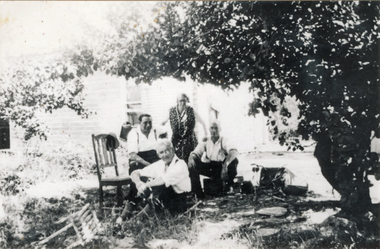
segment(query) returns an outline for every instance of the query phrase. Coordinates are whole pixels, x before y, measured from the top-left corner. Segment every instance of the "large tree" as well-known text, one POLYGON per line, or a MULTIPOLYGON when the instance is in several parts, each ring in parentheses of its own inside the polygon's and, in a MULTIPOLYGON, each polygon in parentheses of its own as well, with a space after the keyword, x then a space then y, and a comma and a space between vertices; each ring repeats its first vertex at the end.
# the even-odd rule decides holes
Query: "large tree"
MULTIPOLYGON (((370 205, 368 174, 378 169, 378 156, 370 151, 371 137, 380 135, 379 128, 380 115, 379 100, 379 6, 379 2, 307 2, 181 2, 165 3, 165 10, 156 18, 156 25, 152 27, 150 32, 136 34, 136 44, 127 47, 127 52, 116 57, 110 69, 127 78, 135 78, 139 81, 149 82, 160 77, 170 75, 182 80, 186 73, 195 81, 214 84, 226 89, 236 86, 243 82, 250 82, 254 99, 251 105, 250 114, 254 115, 260 110, 271 119, 271 113, 279 111, 285 124, 291 114, 282 104, 286 96, 294 96, 298 100, 300 112, 297 132, 304 139, 314 139, 317 143, 315 155, 319 162, 323 175, 342 196, 342 210, 358 214, 367 211, 370 205)), ((290 149, 303 149, 297 140, 292 142, 286 140, 287 134, 278 132, 278 121, 272 119, 269 124, 281 143, 288 145, 290 149)))

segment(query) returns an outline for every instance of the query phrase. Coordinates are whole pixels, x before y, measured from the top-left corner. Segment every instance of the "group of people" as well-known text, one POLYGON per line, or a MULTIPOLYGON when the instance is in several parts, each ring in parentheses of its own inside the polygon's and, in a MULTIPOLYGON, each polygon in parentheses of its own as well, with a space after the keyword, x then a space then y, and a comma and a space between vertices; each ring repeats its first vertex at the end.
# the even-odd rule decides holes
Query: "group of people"
POLYGON ((148 214, 153 209, 167 210, 172 214, 177 214, 186 210, 187 206, 186 202, 187 194, 192 192, 199 199, 204 199, 204 194, 200 181, 200 175, 204 175, 224 182, 224 191, 230 191, 237 172, 238 161, 236 148, 220 135, 220 124, 216 119, 210 123, 209 131, 210 137, 198 143, 194 130, 197 121, 202 124, 206 135, 207 131, 204 123, 192 107, 188 105, 190 99, 184 94, 180 94, 177 99, 177 105, 170 109, 168 118, 163 125, 169 121, 172 131, 171 141, 166 138, 160 138, 152 125, 152 117, 148 114, 139 115, 139 126, 129 132, 127 139, 127 145, 129 156, 129 171, 132 181, 129 192, 126 198, 126 204, 120 219, 130 218, 137 206, 144 203, 144 208, 138 215, 148 214))

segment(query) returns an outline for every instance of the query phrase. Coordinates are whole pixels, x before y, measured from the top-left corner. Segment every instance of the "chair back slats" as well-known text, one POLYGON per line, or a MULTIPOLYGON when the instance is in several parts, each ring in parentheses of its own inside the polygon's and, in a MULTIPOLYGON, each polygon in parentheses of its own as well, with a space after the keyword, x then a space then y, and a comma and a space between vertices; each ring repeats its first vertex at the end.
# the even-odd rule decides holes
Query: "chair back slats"
POLYGON ((101 173, 99 165, 101 164, 99 157, 99 155, 98 148, 99 150, 98 139, 97 141, 94 134, 92 134, 92 140, 94 151, 96 164, 98 177, 99 181, 101 181, 101 173))
POLYGON ((102 170, 100 169, 107 167, 113 167, 115 168, 116 176, 119 176, 118 172, 116 158, 115 150, 113 149, 107 150, 106 142, 108 134, 104 134, 96 135, 96 137, 93 133, 92 138, 94 148, 95 158, 95 159, 97 166, 98 177, 100 181, 101 179, 101 174, 102 170))
POLYGON ((99 181, 99 196, 100 194, 99 203, 101 212, 103 212, 103 187, 108 186, 116 186, 116 194, 118 206, 123 206, 123 195, 122 186, 128 186, 131 182, 131 178, 127 176, 119 176, 116 157, 115 147, 118 147, 118 142, 115 138, 115 134, 102 134, 96 135, 92 134, 92 139, 94 151, 98 177, 99 181), (110 175, 107 171, 107 176, 102 179, 103 167, 114 167, 116 175, 110 175), (109 146, 107 151, 107 145, 109 146))
POLYGON ((105 165, 110 164, 109 156, 111 156, 108 154, 111 154, 107 151, 106 146, 106 140, 107 139, 103 138, 99 141, 101 142, 101 146, 100 146, 102 151, 102 155, 104 160, 103 163, 105 165))
POLYGON ((96 146, 96 150, 94 151, 98 152, 94 155, 98 158, 98 163, 99 165, 103 165, 104 163, 103 164, 104 159, 103 161, 103 156, 102 156, 103 154, 101 149, 100 142, 99 140, 95 140, 96 146))
POLYGON ((113 150, 111 154, 112 154, 113 158, 113 163, 115 166, 116 177, 117 176, 119 176, 117 165, 116 157, 115 152, 115 150, 113 150))

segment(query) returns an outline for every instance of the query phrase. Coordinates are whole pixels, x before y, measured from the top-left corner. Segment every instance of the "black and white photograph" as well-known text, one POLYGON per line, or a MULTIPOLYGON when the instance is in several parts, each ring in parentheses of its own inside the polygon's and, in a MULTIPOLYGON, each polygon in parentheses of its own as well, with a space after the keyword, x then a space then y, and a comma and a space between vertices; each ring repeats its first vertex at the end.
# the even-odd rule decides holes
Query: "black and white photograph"
POLYGON ((270 249, 274 248, 307 249, 325 248, 344 249, 380 248, 380 1, 0 1, 0 248, 105 249, 270 249))

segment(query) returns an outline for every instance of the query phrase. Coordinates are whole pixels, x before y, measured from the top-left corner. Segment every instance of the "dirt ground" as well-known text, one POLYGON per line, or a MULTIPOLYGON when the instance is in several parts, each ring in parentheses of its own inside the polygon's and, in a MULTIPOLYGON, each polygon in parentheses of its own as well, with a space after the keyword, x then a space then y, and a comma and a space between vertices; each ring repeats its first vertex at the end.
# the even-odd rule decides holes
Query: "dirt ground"
MULTIPOLYGON (((139 248, 146 246, 150 248, 252 248, 252 243, 257 243, 264 246, 260 248, 271 248, 274 236, 280 237, 280 233, 285 233, 289 237, 292 233, 296 233, 295 237, 307 240, 316 235, 318 231, 313 226, 321 223, 329 217, 339 211, 339 196, 322 176, 317 162, 312 153, 298 152, 290 153, 284 152, 269 151, 257 153, 246 153, 239 156, 238 176, 243 176, 245 181, 250 181, 254 175, 252 168, 257 166, 270 167, 284 167, 290 170, 295 176, 295 183, 308 186, 308 191, 306 195, 298 196, 286 195, 274 189, 264 189, 250 194, 236 193, 231 195, 217 196, 209 196, 193 210, 193 215, 198 218, 194 225, 197 232, 196 241, 189 242, 170 239, 153 239, 146 245, 137 244, 133 237, 123 236, 115 239, 114 244, 116 248, 139 248), (261 215, 259 210, 276 207, 286 212, 281 215, 261 215), (255 238, 246 238, 244 234, 253 234, 257 234, 255 238), (264 238, 272 238, 266 242, 264 238), (256 241, 258 236, 261 241, 256 241)), ((87 179, 79 180, 68 183, 44 183, 33 187, 28 190, 28 196, 40 198, 62 198, 74 195, 96 202, 97 196, 98 181, 95 174, 87 179)), ((374 181, 375 186, 371 188, 371 195, 374 203, 378 203, 379 197, 379 183, 374 181)), ((112 201, 114 197, 110 194, 108 198, 112 201)), ((276 246, 280 245, 282 241, 277 241, 276 246)))

